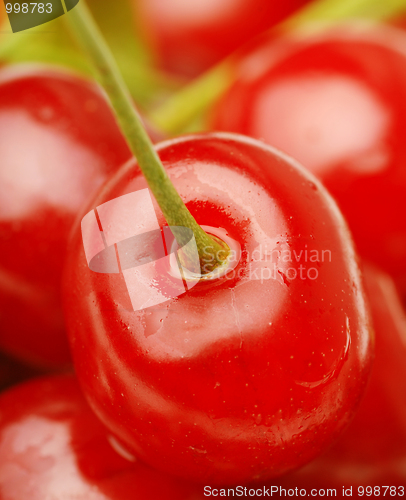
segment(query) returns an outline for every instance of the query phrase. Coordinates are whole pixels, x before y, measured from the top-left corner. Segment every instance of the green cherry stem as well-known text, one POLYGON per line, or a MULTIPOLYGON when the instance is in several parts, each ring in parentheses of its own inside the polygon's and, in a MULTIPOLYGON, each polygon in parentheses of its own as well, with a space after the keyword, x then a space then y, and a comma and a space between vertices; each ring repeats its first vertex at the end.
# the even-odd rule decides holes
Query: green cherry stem
MULTIPOLYGON (((202 273, 209 273, 225 262, 229 249, 226 244, 209 236, 198 224, 185 205, 168 176, 143 125, 141 120, 131 101, 130 95, 113 57, 85 2, 81 0, 79 4, 65 16, 75 37, 92 61, 98 71, 99 79, 108 96, 122 131, 154 196, 158 203, 169 226, 190 228, 194 234, 199 254, 202 273)), ((180 236, 175 234, 179 245, 183 246, 186 242, 178 240, 186 237, 185 232, 180 231, 180 236)))
MULTIPOLYGON (((224 60, 171 96, 161 105, 149 113, 149 119, 157 128, 171 135, 182 133, 194 119, 215 103, 228 89, 233 83, 236 77, 235 64, 244 52, 245 45, 224 60)), ((327 27, 333 23, 354 20, 366 19, 375 21, 389 19, 406 10, 406 0, 357 0, 315 0, 270 31, 276 34, 280 32, 317 29, 327 27)))

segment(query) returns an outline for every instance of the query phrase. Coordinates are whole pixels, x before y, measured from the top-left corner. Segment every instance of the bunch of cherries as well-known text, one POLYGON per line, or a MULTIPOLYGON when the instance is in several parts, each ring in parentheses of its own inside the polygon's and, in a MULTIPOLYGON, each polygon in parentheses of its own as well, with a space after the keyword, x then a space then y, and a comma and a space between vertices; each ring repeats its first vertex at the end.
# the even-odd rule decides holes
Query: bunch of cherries
POLYGON ((403 133, 406 128, 406 34, 396 27, 355 22, 308 30, 263 32, 304 5, 306 1, 215 1, 143 0, 134 1, 135 15, 155 53, 157 66, 191 78, 239 48, 232 62, 232 84, 208 110, 205 130, 152 145, 83 1, 66 16, 98 69, 105 93, 97 84, 65 70, 39 65, 4 66, 0 71, 0 315, 0 388, 27 378, 31 379, 0 393, 0 500, 173 500, 194 500, 240 492, 245 496, 263 496, 267 487, 278 498, 283 490, 320 491, 335 487, 338 498, 353 488, 353 496, 404 496, 406 447, 406 318, 401 299, 406 297, 406 151, 403 133))

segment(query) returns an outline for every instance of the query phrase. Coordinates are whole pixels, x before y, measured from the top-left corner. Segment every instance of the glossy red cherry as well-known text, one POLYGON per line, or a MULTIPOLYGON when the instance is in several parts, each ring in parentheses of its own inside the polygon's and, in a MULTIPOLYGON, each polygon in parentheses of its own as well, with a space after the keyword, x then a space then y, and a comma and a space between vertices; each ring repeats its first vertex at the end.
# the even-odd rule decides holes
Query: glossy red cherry
POLYGON ((293 156, 320 178, 336 199, 348 222, 361 255, 374 262, 406 284, 406 217, 403 209, 406 192, 406 150, 404 138, 406 123, 406 35, 390 27, 370 27, 353 25, 311 36, 293 35, 265 43, 239 64, 237 82, 217 106, 212 128, 243 133, 266 141, 293 156))
MULTIPOLYGON (((232 239, 242 250, 237 266, 221 279, 197 283, 186 293, 169 296, 173 267, 167 273, 160 263, 129 269, 128 254, 121 254, 120 240, 166 224, 157 205, 148 205, 146 182, 134 163, 127 164, 99 193, 81 224, 86 236, 92 231, 95 245, 101 228, 106 244, 119 251, 121 270, 114 274, 105 274, 88 269, 79 224, 74 232, 64 280, 64 299, 67 324, 77 373, 92 408, 116 436, 146 462, 160 469, 208 483, 236 483, 279 475, 314 458, 336 437, 351 418, 368 376, 371 353, 369 322, 350 236, 336 205, 316 179, 293 161, 264 144, 233 134, 192 136, 162 143, 157 150, 172 181, 197 222, 214 234, 232 239), (142 215, 132 202, 143 196, 142 215), (92 209, 97 207, 98 222, 92 209)), ((110 262, 117 264, 115 249, 110 262)), ((85 235, 86 251, 89 255, 88 239, 85 235)))
POLYGON ((77 212, 104 180, 131 156, 106 100, 96 86, 74 75, 54 69, 32 66, 16 66, 2 69, 0 73, 0 277, 0 347, 12 355, 41 366, 56 367, 68 363, 70 358, 60 303, 60 282, 69 231, 77 212))
POLYGON ((155 51, 160 65, 167 70, 189 76, 194 76, 218 62, 256 35, 276 24, 305 4, 308 0, 286 0, 279 2, 263 0, 133 0, 136 24, 144 31, 146 38, 155 51))
POLYGON ((283 483, 303 487, 333 487, 337 488, 353 486, 355 497, 357 487, 376 486, 401 486, 406 484, 406 472, 404 466, 406 450, 406 317, 394 284, 390 277, 376 268, 364 265, 364 273, 367 296, 370 302, 376 337, 376 356, 369 385, 356 416, 345 433, 328 453, 300 471, 285 478, 283 483))
POLYGON ((42 500, 47 499, 70 500, 74 499, 99 500, 179 500, 197 500, 200 488, 179 481, 153 470, 139 462, 119 445, 93 414, 82 395, 75 378, 71 375, 37 379, 13 388, 0 396, 1 421, 0 426, 0 499, 5 500, 42 500))

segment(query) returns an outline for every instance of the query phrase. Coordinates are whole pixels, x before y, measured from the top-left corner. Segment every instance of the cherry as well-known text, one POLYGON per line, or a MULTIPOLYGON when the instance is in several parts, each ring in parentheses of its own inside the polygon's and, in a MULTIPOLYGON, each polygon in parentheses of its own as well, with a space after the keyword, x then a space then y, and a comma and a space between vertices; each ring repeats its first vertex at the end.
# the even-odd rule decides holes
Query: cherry
POLYGON ((0 71, 0 235, 0 346, 9 353, 33 364, 55 368, 69 362, 70 358, 61 309, 59 288, 69 231, 78 210, 102 182, 130 157, 130 153, 106 101, 97 86, 71 74, 55 69, 37 66, 14 66, 0 71))
POLYGON ((140 500, 190 500, 200 498, 197 494, 200 489, 153 470, 137 461, 134 456, 123 450, 118 442, 106 430, 93 414, 82 395, 76 380, 73 376, 55 376, 31 380, 0 395, 0 405, 2 417, 0 424, 0 498, 10 500, 41 500, 53 498, 60 500, 82 499, 95 500, 126 500, 133 498, 140 500))
MULTIPOLYGON (((327 447, 351 419, 368 377, 371 354, 369 321, 349 233, 338 209, 319 182, 293 161, 264 144, 233 134, 195 135, 160 144, 157 150, 168 174, 192 215, 210 232, 235 245, 235 267, 221 279, 207 279, 171 296, 168 283, 174 283, 173 272, 159 263, 129 269, 119 246, 120 240, 166 225, 160 209, 149 197, 146 181, 134 163, 128 163, 106 184, 89 207, 82 223, 84 242, 78 223, 73 233, 64 280, 65 314, 77 373, 92 408, 109 429, 139 457, 155 467, 189 478, 210 483, 232 483, 277 476, 312 459, 327 447), (85 254, 98 240, 101 228, 106 244, 120 253, 120 272, 99 268, 97 273, 89 268, 85 254), (140 196, 143 201, 143 220, 132 203, 140 196), (97 207, 97 221, 92 209, 97 207)), ((151 245, 158 240, 148 232, 151 245)), ((115 250, 110 264, 116 262, 115 250)))
POLYGON ((405 366, 406 352, 406 317, 394 284, 390 277, 378 269, 367 265, 364 269, 364 273, 367 295, 370 302, 376 335, 376 357, 372 373, 371 380, 356 416, 348 429, 333 448, 325 455, 300 471, 287 477, 283 483, 302 487, 334 487, 339 488, 343 486, 356 488, 360 486, 404 486, 406 482, 406 472, 404 466, 406 455, 406 370, 405 366))
POLYGON ((306 4, 308 0, 285 0, 281 2, 274 2, 266 0, 191 0, 133 0, 135 19, 138 27, 143 30, 146 39, 155 51, 160 66, 169 71, 188 76, 195 76, 221 60, 256 35, 276 24, 296 10, 306 4))
POLYGON ((237 81, 214 110, 212 129, 235 131, 262 139, 290 154, 320 178, 336 199, 348 221, 361 255, 381 266, 398 280, 406 282, 406 218, 403 208, 406 191, 406 151, 404 137, 406 122, 406 34, 393 28, 349 25, 332 30, 305 36, 297 34, 265 42, 239 63, 237 81))

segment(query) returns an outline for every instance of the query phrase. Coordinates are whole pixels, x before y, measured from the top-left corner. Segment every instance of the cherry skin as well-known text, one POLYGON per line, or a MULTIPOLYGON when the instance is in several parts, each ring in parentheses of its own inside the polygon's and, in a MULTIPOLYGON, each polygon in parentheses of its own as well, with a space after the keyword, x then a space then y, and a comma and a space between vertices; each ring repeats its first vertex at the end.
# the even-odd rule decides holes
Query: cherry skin
POLYGON ((370 302, 376 337, 376 356, 369 385, 356 415, 348 429, 335 445, 322 457, 298 472, 284 478, 283 483, 302 487, 335 487, 342 491, 341 486, 357 488, 359 486, 401 486, 406 484, 406 472, 404 466, 406 455, 406 332, 406 317, 394 284, 390 277, 378 269, 369 265, 363 267, 367 296, 370 302))
POLYGON ((6 500, 41 500, 48 499, 69 500, 76 499, 99 500, 126 500, 133 498, 140 500, 190 500, 200 498, 197 493, 200 489, 153 470, 137 461, 133 456, 124 451, 93 414, 86 402, 74 377, 66 375, 40 378, 27 382, 0 395, 0 405, 2 417, 0 424, 0 498, 6 500))
MULTIPOLYGON (((147 301, 147 285, 152 298, 171 277, 158 266, 148 274, 138 274, 139 280, 127 290, 128 270, 113 274, 90 271, 86 260, 79 223, 74 230, 64 278, 65 315, 77 374, 91 406, 108 428, 140 458, 159 469, 209 484, 238 483, 277 476, 312 459, 327 447, 351 419, 368 377, 371 354, 370 324, 349 232, 336 206, 320 183, 292 160, 260 142, 232 134, 203 134, 161 143, 157 149, 170 178, 198 223, 226 235, 241 246, 241 256, 236 267, 222 279, 200 282, 187 292, 154 306, 134 311, 131 300, 147 301)), ((99 206, 97 211, 106 241, 117 231, 137 225, 147 232, 148 226, 132 210, 116 213, 106 202, 146 188, 146 182, 135 164, 130 162, 105 185, 87 211, 99 206)), ((158 205, 154 205, 159 226, 166 226, 158 205)))
POLYGON ((384 269, 406 285, 406 217, 403 208, 406 191, 406 150, 404 138, 406 122, 406 36, 401 31, 387 27, 362 28, 355 25, 342 27, 332 31, 305 37, 298 35, 265 42, 239 63, 237 81, 215 109, 212 124, 213 129, 233 131, 260 138, 290 154, 320 178, 335 198, 348 222, 360 254, 384 269))
POLYGON ((133 0, 135 20, 140 29, 144 31, 145 37, 156 53, 158 65, 171 72, 188 76, 195 76, 221 60, 256 35, 276 24, 305 4, 308 0, 286 0, 282 2, 275 2, 267 0, 191 0, 133 0))
POLYGON ((96 86, 74 75, 56 69, 21 65, 0 70, 0 233, 0 348, 15 356, 37 366, 58 367, 71 361, 63 320, 60 297, 60 283, 68 236, 77 212, 101 183, 131 156, 106 101, 96 86))

